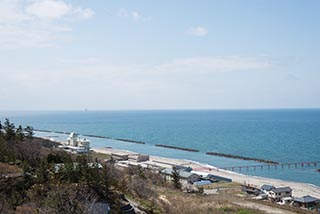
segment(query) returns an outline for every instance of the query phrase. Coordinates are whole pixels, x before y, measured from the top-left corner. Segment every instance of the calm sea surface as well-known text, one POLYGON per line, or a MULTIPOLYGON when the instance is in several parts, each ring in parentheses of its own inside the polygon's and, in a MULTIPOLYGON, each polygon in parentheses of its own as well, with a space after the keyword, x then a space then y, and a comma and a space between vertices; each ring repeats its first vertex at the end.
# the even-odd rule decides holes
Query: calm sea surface
MULTIPOLYGON (((205 155, 205 151, 212 151, 271 160, 284 163, 291 162, 297 162, 320 161, 320 110, 314 109, 312 110, 219 110, 169 111, 98 111, 76 112, 0 112, 0 121, 8 118, 16 124, 30 125, 37 129, 44 129, 60 131, 73 131, 83 134, 90 134, 107 136, 115 138, 126 138, 146 142, 146 145, 142 145, 103 139, 90 138, 92 147, 112 146, 113 148, 124 149, 161 156, 188 159, 220 167, 261 164, 251 161, 246 161, 205 155), (163 144, 198 149, 201 153, 193 153, 156 147, 153 144, 163 144)), ((268 177, 310 183, 320 186, 320 173, 315 171, 320 165, 309 167, 268 169, 260 170, 242 170, 241 173, 268 177)), ((65 140, 67 136, 47 133, 37 133, 38 136, 55 136, 61 140, 65 140)))

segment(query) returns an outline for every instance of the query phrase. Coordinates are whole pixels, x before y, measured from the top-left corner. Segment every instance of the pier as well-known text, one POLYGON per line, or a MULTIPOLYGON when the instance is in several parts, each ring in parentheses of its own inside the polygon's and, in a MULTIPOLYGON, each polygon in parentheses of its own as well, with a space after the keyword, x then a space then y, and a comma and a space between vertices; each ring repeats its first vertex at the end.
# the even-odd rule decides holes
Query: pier
POLYGON ((277 169, 286 169, 302 167, 315 167, 319 165, 320 165, 320 161, 313 161, 309 162, 301 162, 285 163, 273 164, 259 165, 241 166, 222 167, 219 169, 233 171, 252 170, 277 169))

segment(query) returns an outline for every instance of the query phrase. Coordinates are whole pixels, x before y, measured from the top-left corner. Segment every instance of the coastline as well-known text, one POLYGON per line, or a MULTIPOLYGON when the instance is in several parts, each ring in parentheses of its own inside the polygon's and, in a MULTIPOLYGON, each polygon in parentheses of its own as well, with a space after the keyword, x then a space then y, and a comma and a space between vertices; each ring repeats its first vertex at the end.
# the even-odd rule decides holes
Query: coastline
MULTIPOLYGON (((148 161, 137 163, 145 167, 154 165, 164 167, 172 167, 173 165, 177 165, 190 166, 195 173, 203 174, 208 173, 224 177, 231 178, 233 182, 236 182, 242 184, 249 184, 255 186, 260 187, 265 184, 272 185, 278 187, 288 186, 292 188, 292 193, 294 197, 300 197, 308 195, 315 197, 320 198, 320 187, 312 184, 299 182, 290 181, 264 177, 248 175, 243 174, 226 170, 220 169, 214 166, 209 165, 190 160, 182 159, 169 158, 157 156, 150 156, 150 160, 148 161)), ((136 154, 138 153, 126 150, 115 149, 103 147, 95 147, 91 149, 95 152, 107 154, 117 153, 126 154, 136 154)))

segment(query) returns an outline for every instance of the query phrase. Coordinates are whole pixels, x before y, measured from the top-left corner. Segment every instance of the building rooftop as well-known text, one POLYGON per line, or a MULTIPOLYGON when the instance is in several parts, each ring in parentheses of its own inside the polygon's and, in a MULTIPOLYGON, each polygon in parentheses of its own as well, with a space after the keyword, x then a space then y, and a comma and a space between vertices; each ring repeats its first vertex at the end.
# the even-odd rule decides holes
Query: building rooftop
POLYGON ((272 191, 276 193, 286 192, 290 192, 293 190, 289 187, 280 187, 278 188, 274 188, 270 191, 272 191))
POLYGON ((179 176, 182 178, 187 178, 191 176, 192 174, 192 173, 185 171, 179 171, 179 176))
POLYGON ((320 203, 320 199, 313 197, 309 195, 305 196, 304 196, 300 198, 295 198, 294 200, 295 202, 306 203, 320 203))
POLYGON ((264 185, 260 188, 263 190, 269 191, 275 188, 274 186, 265 184, 266 185, 264 185))

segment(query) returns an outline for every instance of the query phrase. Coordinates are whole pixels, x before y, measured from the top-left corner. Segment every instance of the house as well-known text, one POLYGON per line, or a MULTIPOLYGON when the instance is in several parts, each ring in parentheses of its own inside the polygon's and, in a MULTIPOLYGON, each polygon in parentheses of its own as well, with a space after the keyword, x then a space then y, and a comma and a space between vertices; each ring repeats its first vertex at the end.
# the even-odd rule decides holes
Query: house
POLYGON ((192 184, 197 181, 201 180, 201 177, 199 175, 185 171, 180 170, 179 172, 178 170, 179 175, 181 179, 187 180, 187 182, 192 184))
MULTIPOLYGON (((192 184, 193 183, 202 179, 201 178, 199 175, 182 170, 178 170, 179 177, 182 179, 187 180, 187 182, 192 184)), ((164 175, 167 180, 171 180, 172 176, 173 170, 172 168, 166 168, 160 171, 162 175, 164 175)))
POLYGON ((304 196, 300 198, 295 198, 293 202, 294 202, 294 205, 300 207, 304 208, 311 209, 320 205, 320 199, 313 197, 309 195, 305 196, 304 196))
POLYGON ((260 189, 254 186, 247 185, 243 185, 242 187, 242 191, 246 192, 247 194, 252 195, 258 196, 261 192, 260 189))
POLYGON ((291 197, 284 197, 282 198, 281 198, 279 202, 278 203, 278 204, 283 205, 288 205, 292 204, 293 200, 293 198, 291 197))
MULTIPOLYGON (((292 195, 292 189, 289 187, 280 187, 278 188, 274 186, 265 184, 261 187, 261 191, 266 194, 267 194, 269 199, 275 201, 279 201, 283 198, 287 197, 291 197, 292 195)), ((286 201, 285 203, 287 203, 286 201)))
POLYGON ((265 184, 266 185, 264 185, 261 187, 261 191, 265 193, 266 194, 270 193, 268 192, 275 188, 274 186, 265 184))
POLYGON ((137 162, 141 162, 148 161, 150 159, 149 155, 139 154, 130 154, 129 156, 129 160, 132 160, 137 162))
POLYGON ((274 201, 278 201, 282 198, 287 197, 291 197, 292 195, 292 189, 289 187, 281 187, 277 188, 272 188, 268 193, 269 200, 270 199, 274 201))
POLYGON ((128 154, 124 154, 118 153, 120 154, 116 153, 112 153, 111 156, 112 159, 116 161, 125 161, 129 159, 129 155, 128 154))
POLYGON ((183 171, 191 172, 193 169, 191 167, 187 166, 178 165, 176 166, 175 166, 178 171, 180 170, 183 171))
POLYGON ((211 174, 208 174, 205 178, 205 179, 210 181, 213 182, 223 181, 228 182, 232 182, 232 179, 228 178, 215 175, 211 174))

